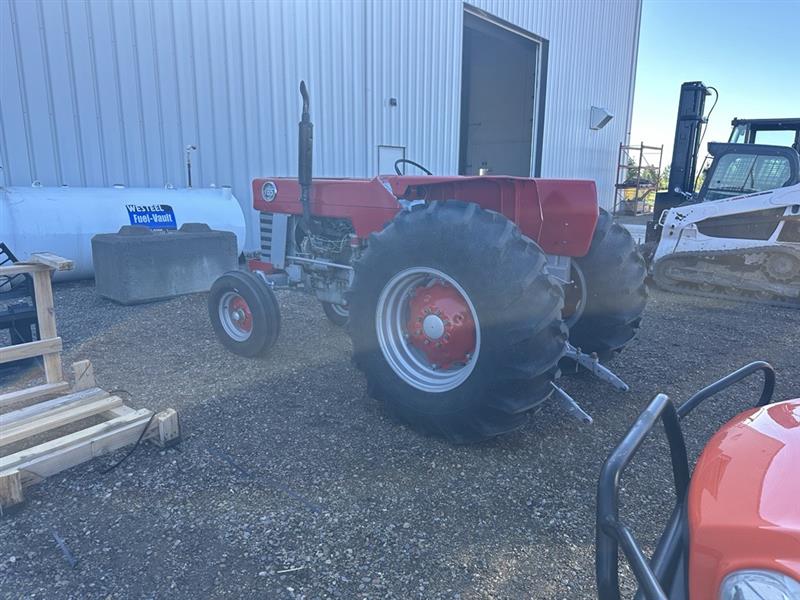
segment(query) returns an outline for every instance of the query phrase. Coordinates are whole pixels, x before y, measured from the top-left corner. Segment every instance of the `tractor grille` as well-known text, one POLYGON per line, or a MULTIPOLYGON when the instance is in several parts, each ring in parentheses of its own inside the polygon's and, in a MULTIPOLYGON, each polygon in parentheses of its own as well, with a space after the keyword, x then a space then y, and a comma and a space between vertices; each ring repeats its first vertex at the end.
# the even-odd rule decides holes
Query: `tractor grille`
POLYGON ((271 262, 272 234, 272 213, 262 212, 260 214, 260 235, 262 259, 266 262, 271 262))

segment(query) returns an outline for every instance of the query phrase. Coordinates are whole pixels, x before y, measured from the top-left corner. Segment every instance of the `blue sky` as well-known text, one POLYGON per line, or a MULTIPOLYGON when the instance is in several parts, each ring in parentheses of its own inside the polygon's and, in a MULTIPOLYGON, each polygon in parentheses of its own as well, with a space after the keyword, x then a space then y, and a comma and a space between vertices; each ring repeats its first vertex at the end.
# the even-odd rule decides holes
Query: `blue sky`
MULTIPOLYGON (((669 164, 673 140, 679 92, 681 82, 699 80, 718 89, 720 97, 711 119, 703 144, 702 156, 708 141, 727 141, 732 117, 800 117, 800 0, 710 0, 702 1, 672 0, 644 0, 631 137, 631 142, 665 146, 664 165, 669 164)), ((707 111, 714 98, 710 95, 706 105, 707 111)))

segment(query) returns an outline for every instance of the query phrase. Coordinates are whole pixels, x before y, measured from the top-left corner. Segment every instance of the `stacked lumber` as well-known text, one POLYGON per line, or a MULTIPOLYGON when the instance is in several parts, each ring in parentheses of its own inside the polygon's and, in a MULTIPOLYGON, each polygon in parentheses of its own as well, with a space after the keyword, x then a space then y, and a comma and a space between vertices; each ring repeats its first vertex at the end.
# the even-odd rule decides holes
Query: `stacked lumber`
POLYGON ((91 364, 87 359, 72 364, 73 383, 64 378, 61 359, 62 342, 57 333, 51 281, 51 271, 71 269, 71 261, 47 253, 33 254, 29 262, 0 267, 0 275, 9 275, 19 272, 31 273, 34 280, 39 336, 38 341, 0 348, 0 363, 41 356, 44 364, 45 383, 0 394, 0 410, 17 405, 25 405, 9 412, 0 413, 0 510, 23 502, 23 489, 45 478, 104 454, 146 439, 164 447, 176 442, 180 435, 177 413, 172 408, 156 414, 148 409, 136 410, 126 405, 121 398, 97 386, 91 364), (1 452, 10 445, 24 447, 4 457, 1 452), (69 426, 71 433, 53 436, 60 429, 69 426))

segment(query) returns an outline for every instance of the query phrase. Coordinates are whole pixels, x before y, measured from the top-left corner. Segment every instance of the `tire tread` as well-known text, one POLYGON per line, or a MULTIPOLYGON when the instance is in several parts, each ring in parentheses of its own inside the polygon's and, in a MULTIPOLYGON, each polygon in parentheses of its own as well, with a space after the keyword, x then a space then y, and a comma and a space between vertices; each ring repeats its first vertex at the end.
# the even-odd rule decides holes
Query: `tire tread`
POLYGON ((369 236, 368 246, 354 266, 354 278, 347 296, 350 313, 348 329, 352 339, 354 364, 366 374, 369 394, 383 403, 390 415, 424 433, 442 436, 455 443, 473 442, 496 436, 520 427, 527 421, 527 413, 548 398, 552 390, 550 383, 558 373, 558 362, 564 352, 567 330, 561 319, 563 296, 560 286, 546 273, 544 252, 533 241, 522 235, 514 224, 500 214, 483 209, 476 204, 448 200, 401 213, 380 232, 369 236), (490 359, 500 365, 486 381, 480 381, 480 397, 453 410, 436 414, 420 410, 403 395, 421 393, 399 379, 386 364, 374 336, 374 303, 388 276, 410 266, 406 253, 421 255, 427 250, 440 262, 450 261, 451 265, 441 269, 464 285, 462 277, 473 278, 484 272, 483 287, 473 286, 469 294, 483 306, 493 305, 493 309, 479 314, 482 331, 504 341, 498 356, 490 359))

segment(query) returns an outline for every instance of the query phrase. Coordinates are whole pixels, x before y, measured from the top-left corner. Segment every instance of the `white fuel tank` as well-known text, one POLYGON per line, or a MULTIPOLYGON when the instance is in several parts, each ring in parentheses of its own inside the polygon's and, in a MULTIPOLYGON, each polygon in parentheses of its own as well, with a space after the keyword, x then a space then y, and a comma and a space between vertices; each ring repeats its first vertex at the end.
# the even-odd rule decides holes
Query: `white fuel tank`
POLYGON ((112 187, 108 188, 34 187, 12 187, 0 188, 0 238, 21 261, 33 253, 41 251, 51 252, 74 261, 74 270, 55 274, 57 280, 92 278, 94 274, 92 260, 91 239, 95 234, 116 232, 124 225, 141 225, 156 229, 175 229, 186 223, 205 223, 215 230, 230 231, 236 235, 239 254, 244 249, 246 226, 241 207, 229 188, 194 188, 188 189, 112 187))

